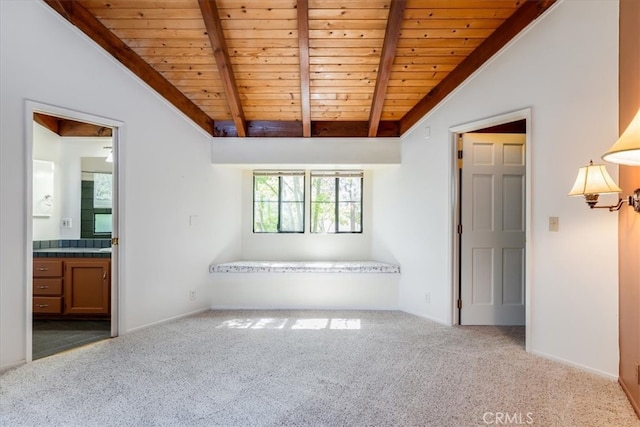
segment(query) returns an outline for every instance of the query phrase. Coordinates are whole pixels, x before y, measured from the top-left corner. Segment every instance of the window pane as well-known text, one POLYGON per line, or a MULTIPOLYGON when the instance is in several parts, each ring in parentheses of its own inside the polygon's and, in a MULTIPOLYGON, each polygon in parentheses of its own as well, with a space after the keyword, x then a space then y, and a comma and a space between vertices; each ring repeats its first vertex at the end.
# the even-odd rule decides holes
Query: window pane
POLYGON ((319 203, 311 203, 311 211, 312 232, 317 233, 335 233, 335 203, 331 202, 319 203))
POLYGON ((94 183, 94 199, 93 204, 94 208, 112 208, 112 175, 103 173, 93 173, 94 183))
POLYGON ((353 202, 360 202, 361 198, 361 178, 357 177, 343 177, 339 179, 339 185, 340 189, 339 198, 340 202, 344 202, 348 201, 353 202))
POLYGON ((339 205, 339 217, 338 232, 361 232, 362 214, 360 201, 356 202, 341 202, 339 205))
POLYGON ((267 201, 256 201, 254 204, 254 232, 262 232, 273 233, 278 231, 277 227, 278 223, 278 204, 277 200, 273 202, 267 201))
POLYGON ((111 233, 112 231, 112 214, 94 214, 94 234, 111 233))
POLYGON ((289 201, 304 202, 304 176, 282 176, 281 179, 282 191, 281 196, 283 201, 289 201))
POLYGON ((304 232, 304 202, 283 202, 281 206, 280 228, 280 232, 304 232))
POLYGON ((335 202, 335 177, 312 177, 311 185, 312 197, 311 195, 312 202, 335 202))
POLYGON ((277 176, 254 176, 254 201, 268 201, 277 202, 279 195, 279 181, 277 176))

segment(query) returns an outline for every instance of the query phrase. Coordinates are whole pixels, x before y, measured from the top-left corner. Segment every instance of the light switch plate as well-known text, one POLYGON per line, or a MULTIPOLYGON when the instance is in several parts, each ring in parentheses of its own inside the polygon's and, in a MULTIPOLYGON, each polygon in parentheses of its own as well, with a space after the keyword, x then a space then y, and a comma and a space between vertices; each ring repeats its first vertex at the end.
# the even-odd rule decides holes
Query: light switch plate
POLYGON ((549 217, 549 231, 554 232, 558 232, 559 230, 559 217, 549 217))

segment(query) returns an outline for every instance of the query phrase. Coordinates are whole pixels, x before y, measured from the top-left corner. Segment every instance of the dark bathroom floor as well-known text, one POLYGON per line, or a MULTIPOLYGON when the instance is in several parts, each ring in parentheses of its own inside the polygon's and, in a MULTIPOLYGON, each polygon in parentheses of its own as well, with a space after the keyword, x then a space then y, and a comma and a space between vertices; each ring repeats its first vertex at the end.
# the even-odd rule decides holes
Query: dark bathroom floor
POLYGON ((48 356, 93 342, 105 339, 110 337, 110 320, 38 320, 34 319, 33 323, 32 346, 32 355, 34 360, 48 356))

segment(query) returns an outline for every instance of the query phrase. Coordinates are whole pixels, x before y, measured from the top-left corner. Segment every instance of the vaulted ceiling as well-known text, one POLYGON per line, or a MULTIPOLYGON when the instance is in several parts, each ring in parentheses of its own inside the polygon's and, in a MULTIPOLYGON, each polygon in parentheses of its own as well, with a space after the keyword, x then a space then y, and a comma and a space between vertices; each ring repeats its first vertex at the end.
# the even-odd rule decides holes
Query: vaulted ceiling
POLYGON ((55 10, 85 33, 211 135, 251 137, 398 136, 406 131, 523 29, 553 4, 556 0, 74 0, 44 0, 55 10))

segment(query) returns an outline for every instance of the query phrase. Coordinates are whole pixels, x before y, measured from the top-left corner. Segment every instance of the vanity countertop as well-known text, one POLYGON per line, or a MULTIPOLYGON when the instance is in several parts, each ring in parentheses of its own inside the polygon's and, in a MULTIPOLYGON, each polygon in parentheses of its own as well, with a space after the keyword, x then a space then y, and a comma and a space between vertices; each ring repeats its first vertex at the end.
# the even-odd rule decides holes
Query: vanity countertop
POLYGON ((59 247, 57 248, 35 249, 34 248, 33 253, 34 258, 45 257, 80 257, 103 258, 109 258, 111 255, 111 248, 91 248, 69 247, 59 247))
POLYGON ((64 240, 42 241, 34 241, 33 250, 33 258, 54 257, 68 257, 91 258, 111 258, 111 241, 108 239, 81 239, 79 240, 64 240))

